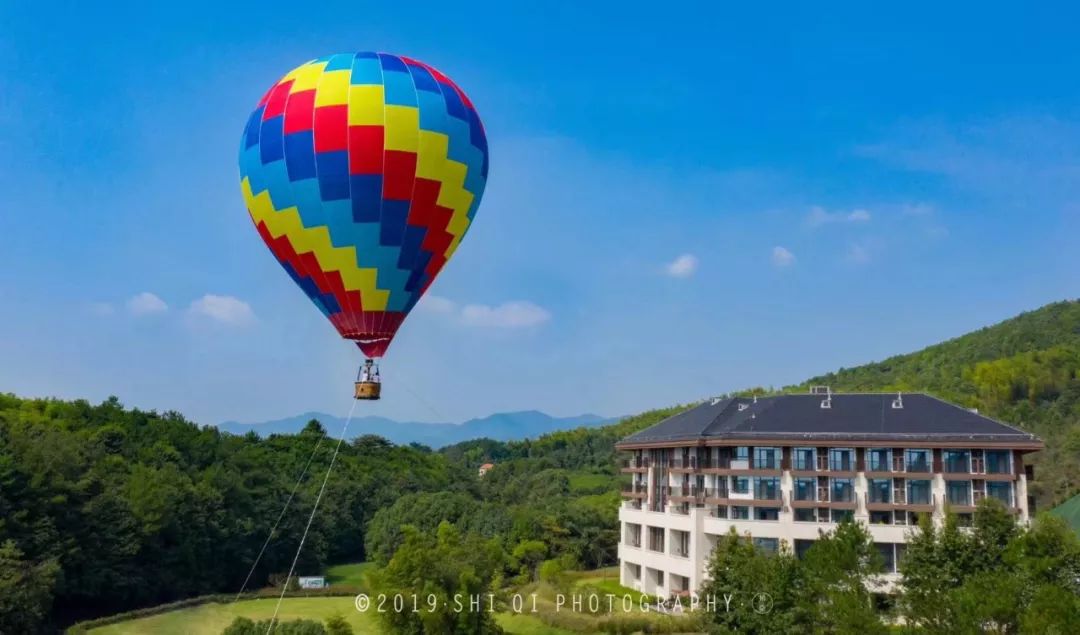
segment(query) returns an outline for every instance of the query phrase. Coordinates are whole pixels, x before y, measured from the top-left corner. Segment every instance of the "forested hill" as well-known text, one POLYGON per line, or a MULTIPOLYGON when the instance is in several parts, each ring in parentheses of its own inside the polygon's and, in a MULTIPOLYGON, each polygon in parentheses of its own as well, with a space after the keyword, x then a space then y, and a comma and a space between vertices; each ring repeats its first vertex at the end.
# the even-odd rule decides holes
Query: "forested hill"
POLYGON ((785 391, 801 391, 812 385, 829 385, 834 391, 873 391, 890 390, 923 391, 965 406, 977 408, 984 414, 1024 428, 1044 438, 1048 449, 1033 456, 1036 469, 1035 495, 1042 510, 1061 502, 1080 490, 1080 300, 1051 304, 999 323, 916 352, 812 378, 800 385, 789 387, 785 391))

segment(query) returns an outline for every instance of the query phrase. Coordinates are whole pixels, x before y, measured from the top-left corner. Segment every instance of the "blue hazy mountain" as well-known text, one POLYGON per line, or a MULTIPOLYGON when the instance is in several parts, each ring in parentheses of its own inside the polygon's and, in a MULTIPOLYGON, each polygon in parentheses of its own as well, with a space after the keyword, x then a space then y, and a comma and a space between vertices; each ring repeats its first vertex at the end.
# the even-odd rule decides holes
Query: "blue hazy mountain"
MULTIPOLYGON (((533 438, 549 432, 580 427, 596 427, 618 420, 591 414, 568 417, 554 417, 539 411, 499 413, 458 423, 402 422, 379 416, 353 417, 346 435, 350 439, 367 434, 379 435, 397 444, 417 442, 437 448, 467 440, 485 437, 502 441, 533 438)), ((224 422, 217 426, 220 430, 241 435, 253 431, 263 437, 273 434, 289 434, 299 432, 310 419, 319 420, 332 436, 338 436, 344 423, 343 417, 317 412, 309 412, 287 418, 257 423, 224 422)))

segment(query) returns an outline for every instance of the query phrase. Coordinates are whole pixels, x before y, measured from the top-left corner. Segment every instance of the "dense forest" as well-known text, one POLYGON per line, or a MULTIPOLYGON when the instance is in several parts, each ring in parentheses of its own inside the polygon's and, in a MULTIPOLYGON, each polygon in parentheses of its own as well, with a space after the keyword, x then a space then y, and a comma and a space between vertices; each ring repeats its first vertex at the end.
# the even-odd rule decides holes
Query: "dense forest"
MULTIPOLYGON (((235 436, 189 422, 182 415, 125 409, 116 398, 97 405, 0 395, 0 632, 31 632, 61 627, 79 619, 210 593, 237 591, 309 458, 314 456, 303 484, 251 582, 263 587, 288 570, 314 498, 335 444, 316 420, 297 435, 235 436)), ((383 585, 399 584, 418 561, 400 558, 403 545, 418 553, 436 550, 487 554, 476 567, 487 586, 511 577, 526 583, 544 566, 592 568, 615 562, 619 473, 614 442, 685 408, 679 406, 642 414, 605 427, 570 430, 521 441, 473 440, 436 450, 420 445, 396 446, 379 437, 365 436, 343 445, 297 571, 315 574, 331 563, 371 560, 387 571, 383 585), (497 466, 479 479, 476 468, 486 461, 497 466)), ((919 352, 810 379, 805 385, 828 384, 835 390, 923 390, 1021 426, 1046 438, 1049 448, 1037 456, 1036 492, 1043 509, 1077 492, 1080 481, 1080 302, 1058 303, 919 352)))

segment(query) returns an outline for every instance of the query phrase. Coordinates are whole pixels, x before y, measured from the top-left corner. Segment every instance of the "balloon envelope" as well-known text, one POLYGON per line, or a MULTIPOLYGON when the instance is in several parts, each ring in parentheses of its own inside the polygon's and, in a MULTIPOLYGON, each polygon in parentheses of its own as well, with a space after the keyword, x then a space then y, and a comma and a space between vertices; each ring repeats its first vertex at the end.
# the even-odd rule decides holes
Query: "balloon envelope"
POLYGON ((242 136, 240 154, 241 185, 247 208, 261 237, 285 270, 345 338, 355 340, 368 357, 381 357, 403 321, 449 259, 470 227, 489 174, 487 140, 477 112, 464 92, 442 73, 414 59, 382 53, 363 52, 327 56, 301 65, 276 82, 255 107, 242 136))

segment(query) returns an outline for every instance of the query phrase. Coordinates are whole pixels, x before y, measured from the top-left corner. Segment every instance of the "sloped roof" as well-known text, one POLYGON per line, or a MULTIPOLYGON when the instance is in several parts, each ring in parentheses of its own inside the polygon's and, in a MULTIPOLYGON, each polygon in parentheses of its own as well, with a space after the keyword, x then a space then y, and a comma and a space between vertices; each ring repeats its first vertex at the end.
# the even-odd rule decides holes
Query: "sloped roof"
POLYGON ((818 394, 790 394, 757 398, 732 398, 709 401, 623 439, 617 446, 723 439, 826 439, 871 441, 884 439, 938 441, 959 441, 977 440, 996 443, 1017 442, 1023 444, 1042 443, 1034 435, 961 407, 921 393, 904 393, 898 397, 903 407, 893 407, 898 393, 834 393, 830 395, 818 394), (827 398, 831 407, 823 408, 821 403, 827 398))

